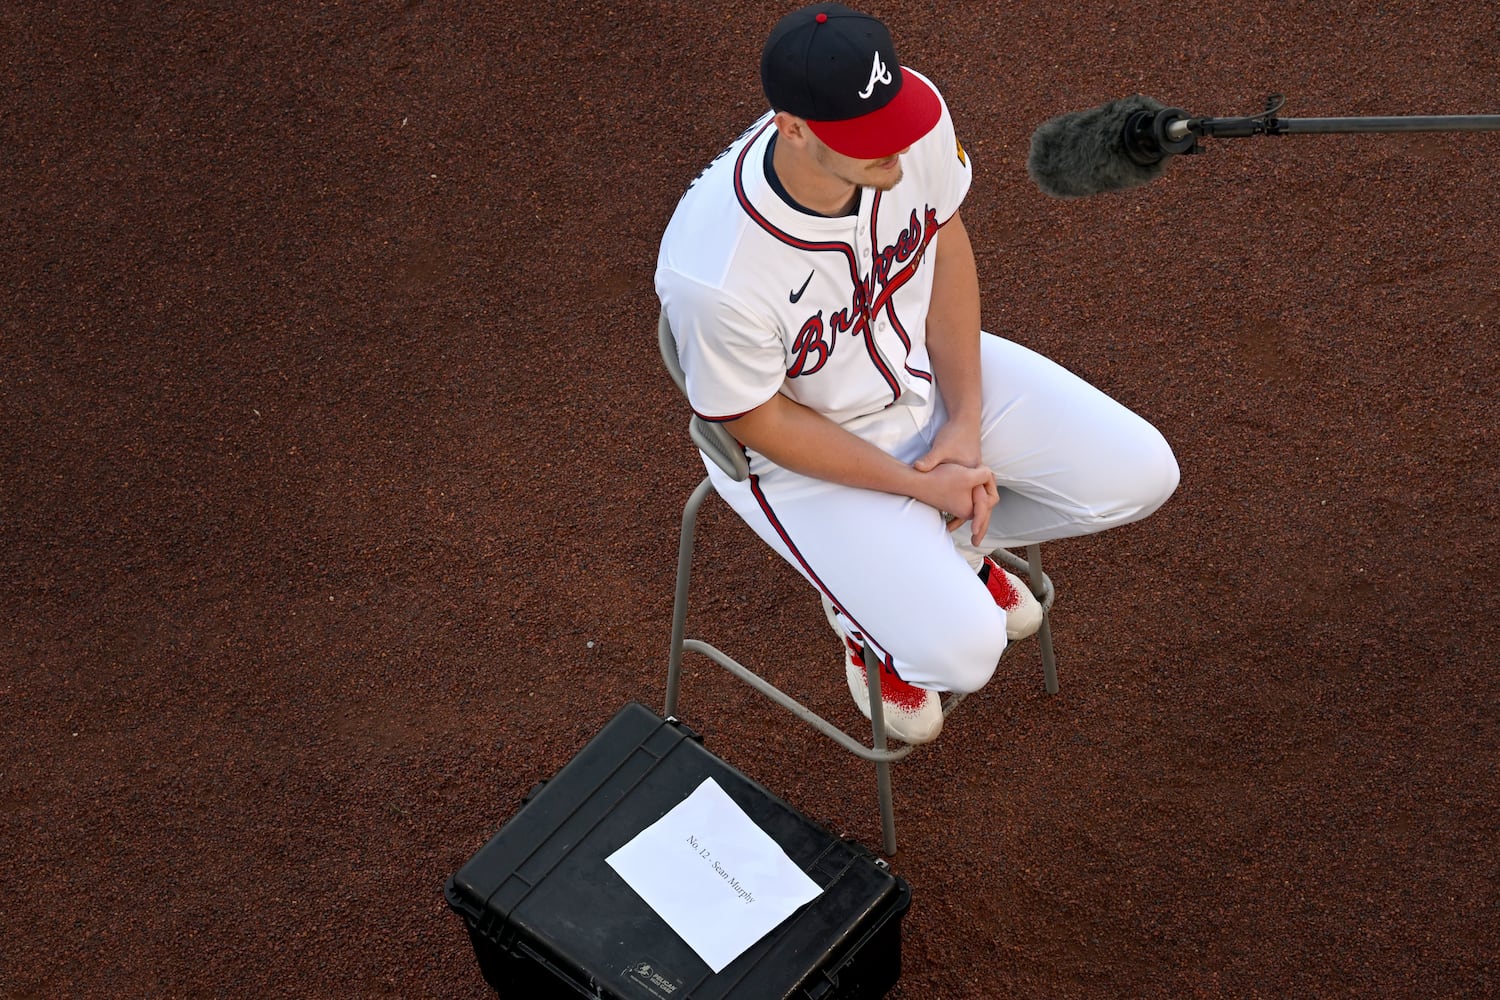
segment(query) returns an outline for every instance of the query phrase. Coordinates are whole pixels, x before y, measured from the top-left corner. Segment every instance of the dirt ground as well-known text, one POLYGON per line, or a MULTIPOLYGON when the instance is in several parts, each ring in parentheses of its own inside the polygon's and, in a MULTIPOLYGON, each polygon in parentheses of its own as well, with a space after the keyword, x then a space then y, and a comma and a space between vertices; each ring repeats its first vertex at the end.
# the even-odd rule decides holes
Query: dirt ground
MULTIPOLYGON (((0 8, 0 995, 9 997, 483 997, 488 993, 442 883, 626 701, 661 707, 678 516, 700 469, 654 344, 656 242, 680 191, 760 110, 758 47, 783 6, 759 2, 469 3, 382 0, 261 5, 62 0, 0 8)), ((1031 130, 1048 117, 1140 91, 1204 116, 1249 115, 1283 91, 1287 117, 1500 113, 1500 7, 1472 0, 990 3, 876 3, 904 57, 943 87, 977 171, 964 214, 979 255, 986 326, 1049 354, 1161 426, 1184 470, 1180 491, 1156 517, 1106 535, 1048 546, 1062 692, 1045 695, 1034 642, 1008 651, 995 681, 896 771, 900 873, 914 885, 898 998, 1479 997, 1500 994, 1497 612, 1500 134, 1302 136, 1217 141, 1138 191, 1065 203, 1040 194, 1023 170, 1031 130)), ((810 592, 711 500, 690 626, 854 725, 838 650, 810 592)), ((873 775, 757 695, 693 659, 681 713, 717 753, 839 833, 878 844, 873 775)))

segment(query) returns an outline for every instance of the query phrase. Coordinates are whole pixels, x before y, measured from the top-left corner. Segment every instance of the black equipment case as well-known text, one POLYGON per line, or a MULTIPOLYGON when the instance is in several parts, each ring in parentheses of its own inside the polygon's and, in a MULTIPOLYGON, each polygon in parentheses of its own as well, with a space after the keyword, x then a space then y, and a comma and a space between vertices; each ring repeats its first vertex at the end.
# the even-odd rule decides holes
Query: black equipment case
POLYGON ((908 885, 858 844, 834 836, 703 748, 697 735, 677 722, 664 720, 636 702, 621 710, 555 777, 532 791, 519 811, 445 886, 448 905, 464 919, 484 978, 504 1000, 590 997, 605 1000, 791 1000, 863 1000, 884 996, 900 975, 900 924, 911 899, 908 885), (667 813, 709 777, 824 891, 716 974, 607 864, 605 859, 667 813))

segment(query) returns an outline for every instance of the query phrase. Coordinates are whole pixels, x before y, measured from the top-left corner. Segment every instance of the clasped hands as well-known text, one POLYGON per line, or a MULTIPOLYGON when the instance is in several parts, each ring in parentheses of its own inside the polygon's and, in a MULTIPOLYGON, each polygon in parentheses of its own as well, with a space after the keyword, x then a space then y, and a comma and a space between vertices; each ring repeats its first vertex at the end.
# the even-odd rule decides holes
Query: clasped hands
POLYGON ((966 522, 971 523, 971 540, 976 546, 980 544, 988 528, 991 512, 999 500, 994 472, 981 462, 976 434, 972 444, 961 440, 968 435, 943 433, 953 428, 951 424, 940 430, 930 450, 913 464, 913 468, 924 475, 925 483, 924 496, 917 497, 952 517, 947 530, 955 531, 966 522))

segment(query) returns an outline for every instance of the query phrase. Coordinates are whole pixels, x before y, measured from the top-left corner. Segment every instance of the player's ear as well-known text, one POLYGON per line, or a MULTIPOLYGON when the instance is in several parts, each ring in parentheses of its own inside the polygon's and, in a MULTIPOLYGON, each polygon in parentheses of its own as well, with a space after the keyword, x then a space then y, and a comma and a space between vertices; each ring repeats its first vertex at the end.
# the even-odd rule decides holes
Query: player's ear
POLYGON ((805 120, 784 111, 777 111, 773 119, 781 138, 789 142, 799 145, 805 143, 810 134, 805 120))

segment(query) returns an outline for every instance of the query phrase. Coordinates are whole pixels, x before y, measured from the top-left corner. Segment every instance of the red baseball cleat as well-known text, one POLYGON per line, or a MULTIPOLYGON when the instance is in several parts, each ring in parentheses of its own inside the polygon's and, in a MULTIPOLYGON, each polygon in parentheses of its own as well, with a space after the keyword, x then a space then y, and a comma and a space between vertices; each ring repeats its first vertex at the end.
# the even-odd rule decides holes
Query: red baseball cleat
POLYGON ((1041 605, 1024 582, 1004 569, 990 556, 986 555, 979 573, 998 606, 1006 612, 1006 631, 1009 640, 1023 639, 1031 636, 1039 629, 1043 616, 1041 605))
MULTIPOLYGON (((932 741, 939 735, 943 722, 942 702, 938 692, 915 687, 901 680, 886 663, 880 665, 880 681, 883 715, 888 735, 893 739, 914 745, 932 741)), ((871 718, 868 680, 861 646, 845 635, 837 622, 831 603, 823 597, 823 607, 830 625, 844 643, 846 658, 846 678, 851 695, 865 717, 871 718)))

